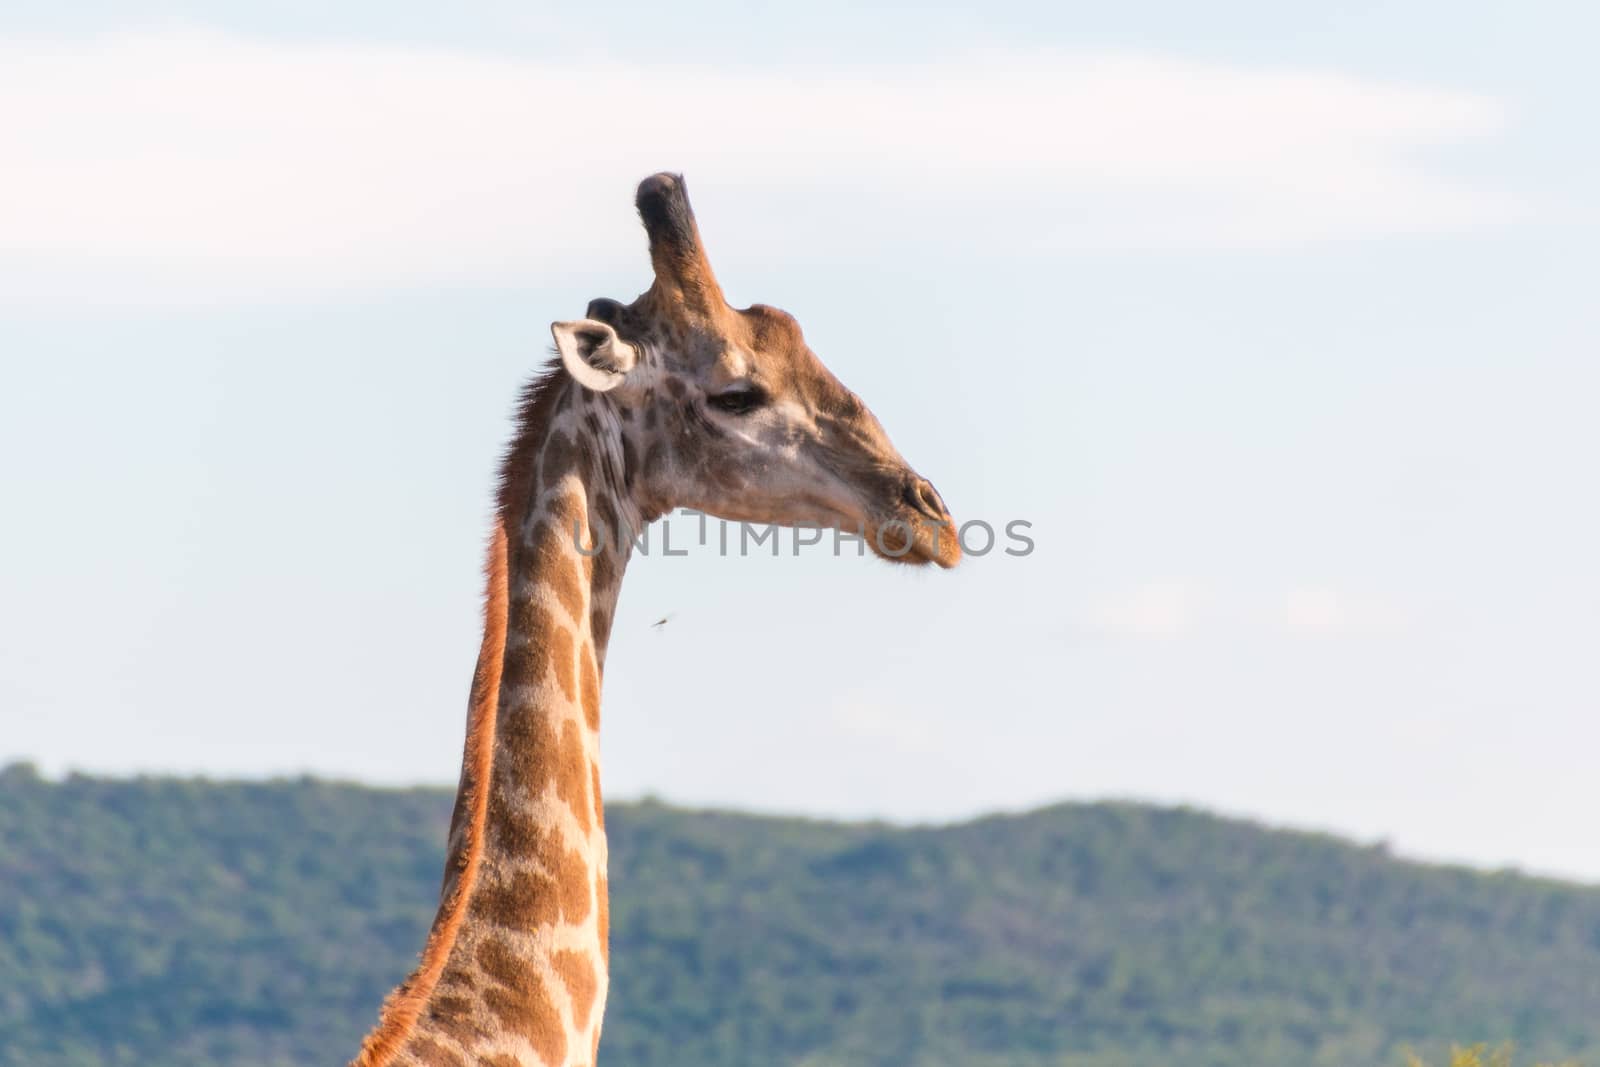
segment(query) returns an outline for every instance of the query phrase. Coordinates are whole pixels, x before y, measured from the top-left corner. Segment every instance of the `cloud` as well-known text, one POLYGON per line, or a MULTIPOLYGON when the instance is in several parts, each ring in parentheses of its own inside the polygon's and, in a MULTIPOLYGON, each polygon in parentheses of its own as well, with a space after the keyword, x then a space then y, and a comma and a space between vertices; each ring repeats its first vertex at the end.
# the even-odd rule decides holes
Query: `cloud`
POLYGON ((1084 633, 1134 638, 1191 637, 1208 633, 1287 634, 1303 637, 1384 636, 1402 633, 1411 626, 1411 615, 1395 599, 1372 592, 1312 583, 1300 583, 1271 592, 1240 587, 1209 587, 1192 580, 1152 580, 1088 600, 1075 625, 1084 633))
POLYGON ((1502 106, 1481 96, 1318 73, 1245 69, 1141 54, 1037 51, 973 54, 941 64, 839 69, 736 69, 526 61, 398 46, 308 45, 182 32, 79 40, 0 39, 0 271, 14 279, 64 278, 152 290, 266 285, 299 288, 551 275, 633 250, 639 236, 626 205, 634 180, 659 168, 684 169, 697 193, 737 219, 718 238, 753 255, 773 242, 829 242, 830 253, 927 241, 1006 253, 1088 248, 1244 247, 1462 230, 1511 221, 1525 210, 1513 197, 1456 177, 1425 161, 1424 148, 1493 137, 1506 123, 1502 106))
POLYGON ((1190 631, 1196 623, 1202 598, 1198 590, 1189 584, 1172 581, 1148 582, 1114 596, 1105 598, 1092 608, 1092 624, 1095 629, 1113 634, 1146 638, 1177 636, 1190 631))
POLYGON ((1281 628, 1290 632, 1311 635, 1354 634, 1387 634, 1404 629, 1408 623, 1405 614, 1397 605, 1382 598, 1322 585, 1302 585, 1289 588, 1283 594, 1279 619, 1281 628))

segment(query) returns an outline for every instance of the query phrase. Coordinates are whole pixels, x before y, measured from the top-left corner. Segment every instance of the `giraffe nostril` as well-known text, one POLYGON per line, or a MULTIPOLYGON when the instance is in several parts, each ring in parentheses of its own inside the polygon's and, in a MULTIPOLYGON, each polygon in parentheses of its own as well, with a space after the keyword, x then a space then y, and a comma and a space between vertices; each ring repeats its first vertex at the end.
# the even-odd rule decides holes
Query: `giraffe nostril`
POLYGON ((940 496, 931 484, 924 479, 916 478, 906 485, 903 494, 906 503, 928 517, 937 520, 945 519, 947 512, 940 496))

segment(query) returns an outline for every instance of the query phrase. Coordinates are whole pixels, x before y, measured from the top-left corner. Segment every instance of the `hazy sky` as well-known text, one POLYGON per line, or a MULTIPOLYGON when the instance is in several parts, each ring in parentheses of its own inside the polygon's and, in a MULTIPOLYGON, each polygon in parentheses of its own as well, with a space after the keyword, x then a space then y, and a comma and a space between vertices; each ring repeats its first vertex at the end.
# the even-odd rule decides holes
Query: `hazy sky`
POLYGON ((652 170, 683 170, 729 298, 785 306, 962 519, 1032 522, 1033 555, 975 557, 954 573, 916 572, 812 550, 796 558, 635 558, 610 647, 604 734, 608 794, 786 811, 933 820, 1072 797, 1149 797, 1391 841, 1404 852, 1600 878, 1600 500, 1593 484, 1600 447, 1600 161, 1593 5, 1183 3, 914 5, 864 16, 854 3, 647 5, 579 18, 552 4, 119 3, 8 5, 0 19, 0 450, 5 492, 0 619, 0 758, 32 757, 48 770, 330 774, 383 782, 454 781, 473 656, 490 485, 516 387, 545 357, 549 326, 600 294, 630 300, 650 279, 631 189, 652 170))

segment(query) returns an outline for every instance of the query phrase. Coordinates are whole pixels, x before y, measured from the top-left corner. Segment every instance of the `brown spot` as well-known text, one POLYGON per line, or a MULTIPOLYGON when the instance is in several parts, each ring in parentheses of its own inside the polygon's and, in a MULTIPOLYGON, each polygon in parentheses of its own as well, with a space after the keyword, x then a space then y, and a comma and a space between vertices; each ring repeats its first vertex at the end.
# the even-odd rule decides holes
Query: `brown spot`
POLYGON ((670 395, 675 398, 681 398, 685 392, 685 386, 675 377, 667 377, 665 380, 665 386, 670 395))
POLYGON ((603 876, 597 876, 596 885, 597 919, 598 937, 603 958, 609 961, 609 904, 607 879, 603 876))
POLYGON ((551 829, 533 826, 530 820, 523 819, 520 825, 508 818, 503 825, 514 828, 519 835, 517 854, 537 861, 542 870, 519 870, 507 880, 478 887, 471 904, 472 911, 486 922, 509 929, 533 930, 558 921, 581 922, 587 917, 590 907, 590 867, 583 853, 565 847, 558 832, 551 829))
MULTIPOLYGON (((569 702, 577 699, 575 671, 575 645, 568 627, 543 606, 531 599, 515 601, 512 608, 520 618, 520 628, 524 641, 521 647, 507 647, 506 672, 511 684, 531 684, 541 681, 551 671, 569 702)), ((525 709, 511 709, 501 708, 500 725, 505 726, 508 713, 526 719, 525 709)))
POLYGON ((427 1015, 438 1032, 460 1044, 469 1045, 481 1040, 485 1034, 474 1020, 474 1002, 466 997, 454 996, 437 996, 428 1004, 427 1015))
POLYGON ((440 976, 438 986, 450 987, 470 991, 476 987, 476 980, 470 972, 456 968, 452 968, 440 976))
POLYGON ((555 676, 567 701, 576 701, 577 695, 572 636, 563 629, 559 640, 552 640, 552 663, 555 669, 555 676))
POLYGON ((480 943, 476 953, 477 959, 485 974, 498 983, 516 989, 526 984, 529 972, 525 960, 520 957, 503 941, 490 938, 480 943))
POLYGON ((574 924, 583 921, 588 915, 591 907, 590 868, 584 857, 576 851, 563 849, 559 853, 559 861, 554 867, 561 890, 561 907, 563 919, 574 924))
POLYGON ((481 1067, 524 1067, 520 1060, 509 1054, 499 1053, 480 1058, 481 1067))
POLYGON ((637 459, 637 454, 630 439, 624 435, 621 442, 624 468, 623 473, 624 486, 631 489, 638 470, 637 459))
POLYGON ((496 788, 491 795, 487 817, 492 827, 503 815, 516 815, 522 798, 537 796, 555 770, 559 758, 558 739, 547 711, 539 707, 507 707, 501 709, 498 726, 500 749, 503 755, 496 767, 500 782, 511 788, 511 794, 496 788))
POLYGON ((427 1038, 418 1036, 409 1043, 410 1053, 422 1067, 465 1067, 465 1061, 454 1052, 427 1038))
POLYGON ((587 521, 585 499, 581 492, 575 489, 552 499, 547 506, 550 523, 561 536, 557 539, 558 544, 571 545, 575 528, 581 532, 587 521))
POLYGON ((617 569, 617 561, 613 549, 609 546, 593 558, 592 573, 592 588, 596 590, 609 589, 615 584, 617 569))
MULTIPOLYGON (((586 486, 592 479, 594 467, 594 457, 595 447, 591 434, 586 433, 580 426, 570 450, 563 458, 565 475, 574 475, 586 486)), ((548 489, 555 483, 551 482, 544 487, 548 489)))
POLYGON ((585 771, 588 762, 578 724, 569 718, 563 725, 559 759, 555 774, 556 793, 568 807, 576 818, 583 833, 587 835, 591 829, 591 808, 587 791, 587 778, 585 771))
POLYGON ((517 805, 509 801, 502 803, 498 795, 493 801, 488 819, 488 835, 498 849, 506 854, 518 856, 532 853, 536 847, 543 830, 537 822, 517 805))
POLYGON ((496 885, 482 885, 474 895, 471 906, 473 913, 488 923, 508 929, 531 930, 558 922, 561 915, 560 888, 552 878, 541 872, 524 871, 516 874, 509 881, 496 885))
MULTIPOLYGON (((535 600, 528 589, 519 589, 513 595, 509 609, 513 629, 523 640, 519 642, 508 641, 505 650, 503 681, 508 686, 532 685, 542 679, 550 665, 550 634, 565 631, 559 629, 550 611, 542 604, 535 600)), ((497 725, 503 726, 508 709, 501 707, 497 725)))
POLYGON ((591 766, 591 773, 592 779, 591 794, 594 805, 595 823, 603 828, 604 824, 604 812, 601 793, 601 784, 600 767, 598 762, 593 762, 591 766))
POLYGON ((605 544, 616 545, 619 541, 619 534, 620 522, 614 506, 610 498, 605 495, 600 495, 595 503, 595 510, 603 530, 605 544))
POLYGON ((597 446, 592 445, 579 454, 579 468, 581 476, 586 486, 593 484, 595 477, 595 469, 599 461, 598 457, 599 451, 597 446))
MULTIPOLYGON (((584 643, 581 648, 579 669, 582 704, 586 723, 591 730, 598 731, 600 724, 600 683, 592 648, 589 643, 584 643)), ((591 632, 594 626, 591 618, 591 632)))
POLYGON ((646 452, 643 462, 642 472, 645 479, 654 481, 664 463, 666 452, 662 444, 658 441, 652 443, 646 452))
POLYGON ((565 434, 553 430, 546 439, 542 453, 543 459, 541 467, 541 485, 544 490, 552 489, 571 471, 576 453, 574 447, 565 434))
POLYGON ((485 1004, 496 1014, 507 1029, 524 1037, 547 1064, 558 1064, 564 1061, 567 1049, 566 1036, 560 1016, 538 976, 530 974, 528 984, 521 990, 492 989, 484 997, 485 1004))
POLYGON ((576 498, 564 497, 553 509, 554 521, 540 520, 536 525, 531 540, 529 562, 540 583, 549 588, 572 618, 581 619, 585 600, 576 565, 577 551, 572 539, 582 532, 586 524, 580 505, 569 505, 576 498))
POLYGON ((603 608, 596 608, 591 613, 590 627, 591 631, 591 639, 597 644, 603 644, 607 642, 612 622, 611 614, 603 608))
POLYGON ((571 950, 563 950, 555 953, 552 958, 553 967, 564 983, 571 998, 573 1010, 572 1021, 579 1028, 586 1028, 598 989, 598 981, 594 967, 584 954, 571 950))
POLYGON ((703 426, 706 420, 692 404, 685 402, 681 415, 681 426, 694 428, 698 432, 681 434, 675 441, 680 467, 692 468, 698 462, 703 451, 702 440, 703 426))

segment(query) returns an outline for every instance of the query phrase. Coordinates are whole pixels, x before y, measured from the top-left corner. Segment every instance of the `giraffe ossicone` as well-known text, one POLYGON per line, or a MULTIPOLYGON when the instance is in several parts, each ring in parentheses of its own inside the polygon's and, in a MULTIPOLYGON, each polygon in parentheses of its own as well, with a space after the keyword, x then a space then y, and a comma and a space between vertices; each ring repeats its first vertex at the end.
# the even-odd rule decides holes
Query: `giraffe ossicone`
POLYGON ((690 508, 733 521, 864 530, 874 552, 898 562, 954 566, 961 554, 954 524, 937 492, 904 461, 867 407, 820 363, 791 316, 770 306, 729 307, 708 263, 681 176, 659 173, 640 184, 635 204, 647 233, 655 279, 633 303, 594 299, 582 319, 552 324, 559 360, 526 389, 502 468, 488 557, 484 633, 469 699, 467 733, 438 910, 416 969, 389 997, 352 1067, 593 1067, 609 981, 607 865, 599 766, 600 691, 607 641, 632 540, 606 534, 639 529, 673 509, 690 508))

